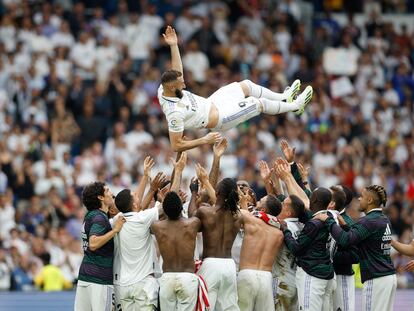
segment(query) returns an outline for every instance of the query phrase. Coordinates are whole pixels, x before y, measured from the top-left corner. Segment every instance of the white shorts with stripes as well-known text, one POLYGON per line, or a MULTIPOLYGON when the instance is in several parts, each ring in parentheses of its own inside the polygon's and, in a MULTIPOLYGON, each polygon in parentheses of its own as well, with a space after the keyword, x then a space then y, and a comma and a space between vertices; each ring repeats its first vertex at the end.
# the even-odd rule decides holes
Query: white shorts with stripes
POLYGON ((112 311, 114 306, 114 290, 113 285, 104 285, 86 282, 82 281, 78 281, 76 292, 74 311, 112 311))
POLYGON ((219 120, 217 125, 212 131, 226 131, 237 126, 241 123, 258 115, 261 113, 260 109, 261 105, 259 99, 252 97, 245 98, 243 90, 238 82, 234 82, 230 84, 220 88, 209 97, 209 100, 217 107, 219 115, 219 120))
POLYGON ((351 311, 355 311, 355 280, 354 275, 336 275, 336 279, 337 285, 334 295, 334 310, 351 311))
POLYGON ((387 276, 371 279, 364 282, 363 285, 362 310, 367 311, 393 311, 393 309, 397 285, 397 279, 395 274, 387 276))
POLYGON ((308 274, 300 267, 298 267, 296 273, 296 280, 298 295, 298 302, 299 310, 308 311, 331 311, 333 302, 332 299, 332 293, 336 286, 335 278, 328 280, 317 278, 308 274))

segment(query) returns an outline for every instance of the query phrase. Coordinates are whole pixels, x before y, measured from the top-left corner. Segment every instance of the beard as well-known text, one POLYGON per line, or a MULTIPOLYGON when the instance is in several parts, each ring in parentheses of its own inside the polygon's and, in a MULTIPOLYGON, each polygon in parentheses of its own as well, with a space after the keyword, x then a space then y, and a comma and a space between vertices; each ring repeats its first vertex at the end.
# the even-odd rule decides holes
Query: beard
POLYGON ((176 89, 175 92, 176 97, 177 97, 181 99, 183 97, 183 93, 182 90, 178 89, 176 89))

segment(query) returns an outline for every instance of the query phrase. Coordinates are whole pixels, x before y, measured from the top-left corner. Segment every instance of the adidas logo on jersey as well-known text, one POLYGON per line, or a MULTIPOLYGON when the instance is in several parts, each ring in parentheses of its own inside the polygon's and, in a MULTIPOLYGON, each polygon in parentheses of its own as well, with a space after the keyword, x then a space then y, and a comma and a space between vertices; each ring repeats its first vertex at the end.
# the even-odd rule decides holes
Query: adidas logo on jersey
POLYGON ((384 234, 382 238, 382 241, 390 241, 392 239, 391 234, 392 236, 392 232, 390 228, 389 224, 387 224, 384 234))

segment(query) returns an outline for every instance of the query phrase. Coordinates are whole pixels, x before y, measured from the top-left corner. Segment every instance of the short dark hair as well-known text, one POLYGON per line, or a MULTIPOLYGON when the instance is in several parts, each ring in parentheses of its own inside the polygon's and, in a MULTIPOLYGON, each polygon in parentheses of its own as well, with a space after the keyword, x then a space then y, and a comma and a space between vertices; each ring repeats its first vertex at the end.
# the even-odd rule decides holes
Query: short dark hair
POLYGON ((272 194, 268 194, 266 200, 266 209, 267 213, 273 216, 277 216, 280 214, 282 207, 282 205, 280 201, 276 196, 272 194))
POLYGON ((164 212, 170 220, 177 220, 180 218, 183 207, 182 202, 179 196, 176 192, 172 191, 167 193, 164 199, 163 204, 163 208, 164 212))
POLYGON ((105 183, 101 182, 93 182, 84 187, 84 189, 82 193, 82 202, 89 212, 90 211, 95 210, 101 208, 101 202, 98 197, 99 196, 103 196, 105 191, 104 186, 105 188, 105 183))
POLYGON ((332 192, 332 201, 335 202, 335 210, 340 211, 345 207, 346 203, 346 195, 344 191, 338 186, 331 186, 330 189, 332 192))
POLYGON ((40 255, 41 262, 42 260, 43 265, 49 265, 51 260, 51 256, 50 253, 46 252, 40 255))
POLYGON ((119 211, 123 213, 126 213, 132 211, 133 199, 130 189, 123 189, 123 190, 119 192, 115 198, 115 204, 119 211))
POLYGON ((168 70, 164 72, 161 77, 161 84, 165 84, 176 80, 178 77, 182 76, 182 73, 180 71, 174 70, 168 70))
POLYGON ((352 202, 354 195, 353 191, 348 187, 344 185, 340 185, 342 189, 343 193, 344 192, 346 196, 345 206, 347 207, 352 202))
POLYGON ((328 206, 332 199, 332 195, 331 191, 326 188, 320 187, 316 189, 315 189, 312 194, 310 200, 310 206, 312 211, 315 212, 323 210, 326 210, 328 206))
POLYGON ((294 195, 290 195, 289 197, 291 201, 291 207, 294 213, 294 216, 298 218, 302 218, 304 214, 305 210, 305 206, 303 202, 298 196, 294 195))

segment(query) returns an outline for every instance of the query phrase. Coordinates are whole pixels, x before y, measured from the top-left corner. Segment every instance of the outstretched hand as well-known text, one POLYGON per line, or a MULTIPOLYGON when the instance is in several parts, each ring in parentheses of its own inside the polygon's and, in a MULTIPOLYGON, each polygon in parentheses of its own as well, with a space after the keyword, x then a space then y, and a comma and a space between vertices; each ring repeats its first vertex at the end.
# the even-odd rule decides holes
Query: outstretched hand
POLYGON ((148 156, 147 156, 144 161, 144 176, 150 176, 151 170, 153 167, 155 163, 152 157, 148 156))
POLYGON ((167 26, 165 33, 164 32, 163 36, 167 44, 171 46, 172 45, 176 45, 178 42, 177 36, 175 30, 175 29, 170 26, 167 26))
POLYGON ((150 185, 150 189, 153 191, 157 191, 163 182, 165 182, 166 178, 167 178, 166 175, 161 172, 159 172, 151 182, 150 185))
POLYGON ((273 173, 273 167, 271 171, 268 166, 268 165, 265 161, 261 160, 258 164, 260 172, 261 178, 265 181, 269 180, 271 176, 272 171, 273 173))
POLYGON ((217 143, 214 144, 213 149, 214 156, 219 157, 221 157, 224 153, 227 148, 227 140, 228 139, 224 138, 222 140, 217 143))
POLYGON ((280 143, 280 147, 286 160, 290 163, 294 161, 295 157, 295 148, 292 148, 287 141, 288 140, 281 140, 280 143))
POLYGON ((183 171, 187 162, 187 153, 183 151, 180 157, 176 163, 173 159, 173 164, 175 169, 181 171, 183 171))
POLYGON ((208 180, 208 176, 206 171, 198 162, 196 165, 196 170, 197 178, 203 183, 208 180))
POLYGON ((280 179, 284 181, 291 176, 291 170, 290 166, 287 161, 279 157, 276 160, 273 168, 276 174, 280 179))
POLYGON ((300 174, 303 181, 306 181, 307 180, 309 175, 310 167, 306 167, 306 169, 301 163, 297 163, 298 169, 299 171, 299 175, 300 174))
POLYGON ((204 136, 205 140, 205 143, 208 144, 212 145, 217 143, 221 141, 222 139, 222 135, 220 133, 216 132, 211 132, 204 136))

